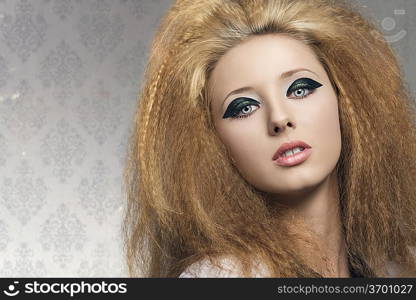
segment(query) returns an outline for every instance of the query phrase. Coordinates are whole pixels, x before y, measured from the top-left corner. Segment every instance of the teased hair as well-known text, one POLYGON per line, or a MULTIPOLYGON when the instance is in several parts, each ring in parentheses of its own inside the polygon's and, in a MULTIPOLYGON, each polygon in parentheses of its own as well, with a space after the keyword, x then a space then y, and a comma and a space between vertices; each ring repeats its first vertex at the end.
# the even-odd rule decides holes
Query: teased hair
POLYGON ((231 163, 225 147, 216 135, 210 115, 209 96, 206 85, 211 71, 220 57, 230 49, 251 36, 266 34, 287 34, 312 48, 326 71, 337 93, 342 137, 341 156, 336 167, 340 196, 341 217, 349 259, 353 268, 366 276, 386 276, 386 262, 393 261, 409 274, 415 274, 416 264, 411 249, 416 243, 416 165, 415 106, 406 87, 394 53, 375 26, 361 16, 359 12, 344 1, 326 0, 250 0, 242 1, 220 0, 177 0, 164 17, 153 42, 138 105, 127 168, 125 173, 128 203, 124 223, 126 257, 130 276, 175 277, 191 264, 207 257, 214 260, 225 255, 237 258, 248 277, 255 261, 265 264, 271 276, 316 277, 325 276, 325 269, 319 262, 325 261, 324 247, 302 222, 294 218, 290 210, 282 206, 270 207, 262 193, 246 182, 231 163))

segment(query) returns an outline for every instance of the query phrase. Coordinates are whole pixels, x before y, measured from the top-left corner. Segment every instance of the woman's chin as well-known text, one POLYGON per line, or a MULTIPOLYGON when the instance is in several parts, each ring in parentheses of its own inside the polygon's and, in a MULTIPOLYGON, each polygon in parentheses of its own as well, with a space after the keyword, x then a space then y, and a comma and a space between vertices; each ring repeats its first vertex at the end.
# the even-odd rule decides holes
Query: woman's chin
POLYGON ((286 178, 276 179, 272 182, 259 184, 253 184, 256 188, 258 190, 262 192, 273 196, 273 198, 280 199, 293 199, 303 197, 303 198, 317 189, 328 179, 328 176, 317 176, 317 174, 311 174, 308 176, 299 176, 295 178, 286 178))

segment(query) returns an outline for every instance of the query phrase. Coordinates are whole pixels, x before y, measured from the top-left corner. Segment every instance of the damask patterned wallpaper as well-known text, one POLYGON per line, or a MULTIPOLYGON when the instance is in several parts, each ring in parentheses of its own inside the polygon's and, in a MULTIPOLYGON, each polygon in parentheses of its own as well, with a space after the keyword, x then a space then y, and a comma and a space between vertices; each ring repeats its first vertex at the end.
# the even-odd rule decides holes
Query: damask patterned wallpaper
POLYGON ((76 276, 89 277, 126 276, 124 264, 122 260, 120 227, 123 205, 121 186, 122 169, 128 133, 136 103, 136 97, 149 42, 158 21, 170 4, 170 0, 145 1, 127 0, 0 0, 0 276, 76 276))
MULTIPOLYGON (((136 103, 136 97, 151 38, 160 18, 171 4, 172 0, 0 0, 0 276, 45 277, 123 277, 127 275, 122 255, 120 228, 124 201, 121 188, 121 179, 127 139, 136 103)), ((416 73, 415 49, 416 45, 416 1, 360 0, 363 11, 376 19, 400 56, 409 84, 415 93, 416 73)))

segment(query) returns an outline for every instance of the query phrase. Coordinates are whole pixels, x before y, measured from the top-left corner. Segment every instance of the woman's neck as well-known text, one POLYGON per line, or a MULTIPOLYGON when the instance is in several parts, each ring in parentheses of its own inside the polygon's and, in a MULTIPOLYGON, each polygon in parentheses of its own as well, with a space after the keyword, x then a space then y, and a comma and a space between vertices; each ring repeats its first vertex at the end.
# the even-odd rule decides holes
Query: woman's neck
POLYGON ((342 226, 340 208, 340 203, 337 178, 334 172, 329 176, 311 193, 301 202, 299 202, 295 208, 298 213, 303 216, 305 221, 320 237, 324 247, 327 251, 330 269, 328 277, 351 277, 349 269, 347 252, 346 250, 345 237, 342 226))
POLYGON ((312 189, 305 191, 294 196, 284 198, 280 196, 278 201, 285 198, 284 203, 296 211, 304 220, 311 229, 319 235, 323 247, 327 252, 329 263, 329 273, 324 275, 327 277, 351 277, 348 265, 348 258, 345 241, 345 236, 342 227, 340 208, 340 203, 337 178, 335 171, 317 186, 312 189))

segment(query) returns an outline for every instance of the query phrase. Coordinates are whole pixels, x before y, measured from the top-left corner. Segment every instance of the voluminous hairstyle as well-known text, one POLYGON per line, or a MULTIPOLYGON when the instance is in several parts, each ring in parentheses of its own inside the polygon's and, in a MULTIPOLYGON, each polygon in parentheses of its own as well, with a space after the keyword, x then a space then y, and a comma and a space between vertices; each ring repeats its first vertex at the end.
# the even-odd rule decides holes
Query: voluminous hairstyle
POLYGON ((344 1, 326 0, 250 0, 242 1, 220 0, 182 0, 174 3, 163 19, 153 42, 143 84, 141 88, 125 176, 127 203, 124 225, 126 259, 130 276, 163 277, 176 277, 193 263, 208 257, 214 265, 223 257, 237 258, 244 276, 248 276, 257 261, 266 266, 272 277, 325 277, 325 246, 289 208, 282 205, 268 203, 264 194, 245 181, 230 161, 230 157, 215 131, 210 112, 210 99, 207 82, 216 62, 230 49, 254 35, 285 34, 309 46, 324 67, 337 93, 342 137, 341 155, 336 167, 340 200, 341 219, 349 263, 354 270, 366 276, 387 276, 387 261, 400 265, 400 276, 415 274, 416 264, 412 249, 416 243, 416 162, 415 105, 402 79, 403 75, 392 50, 373 23, 363 18, 357 9, 344 1))

